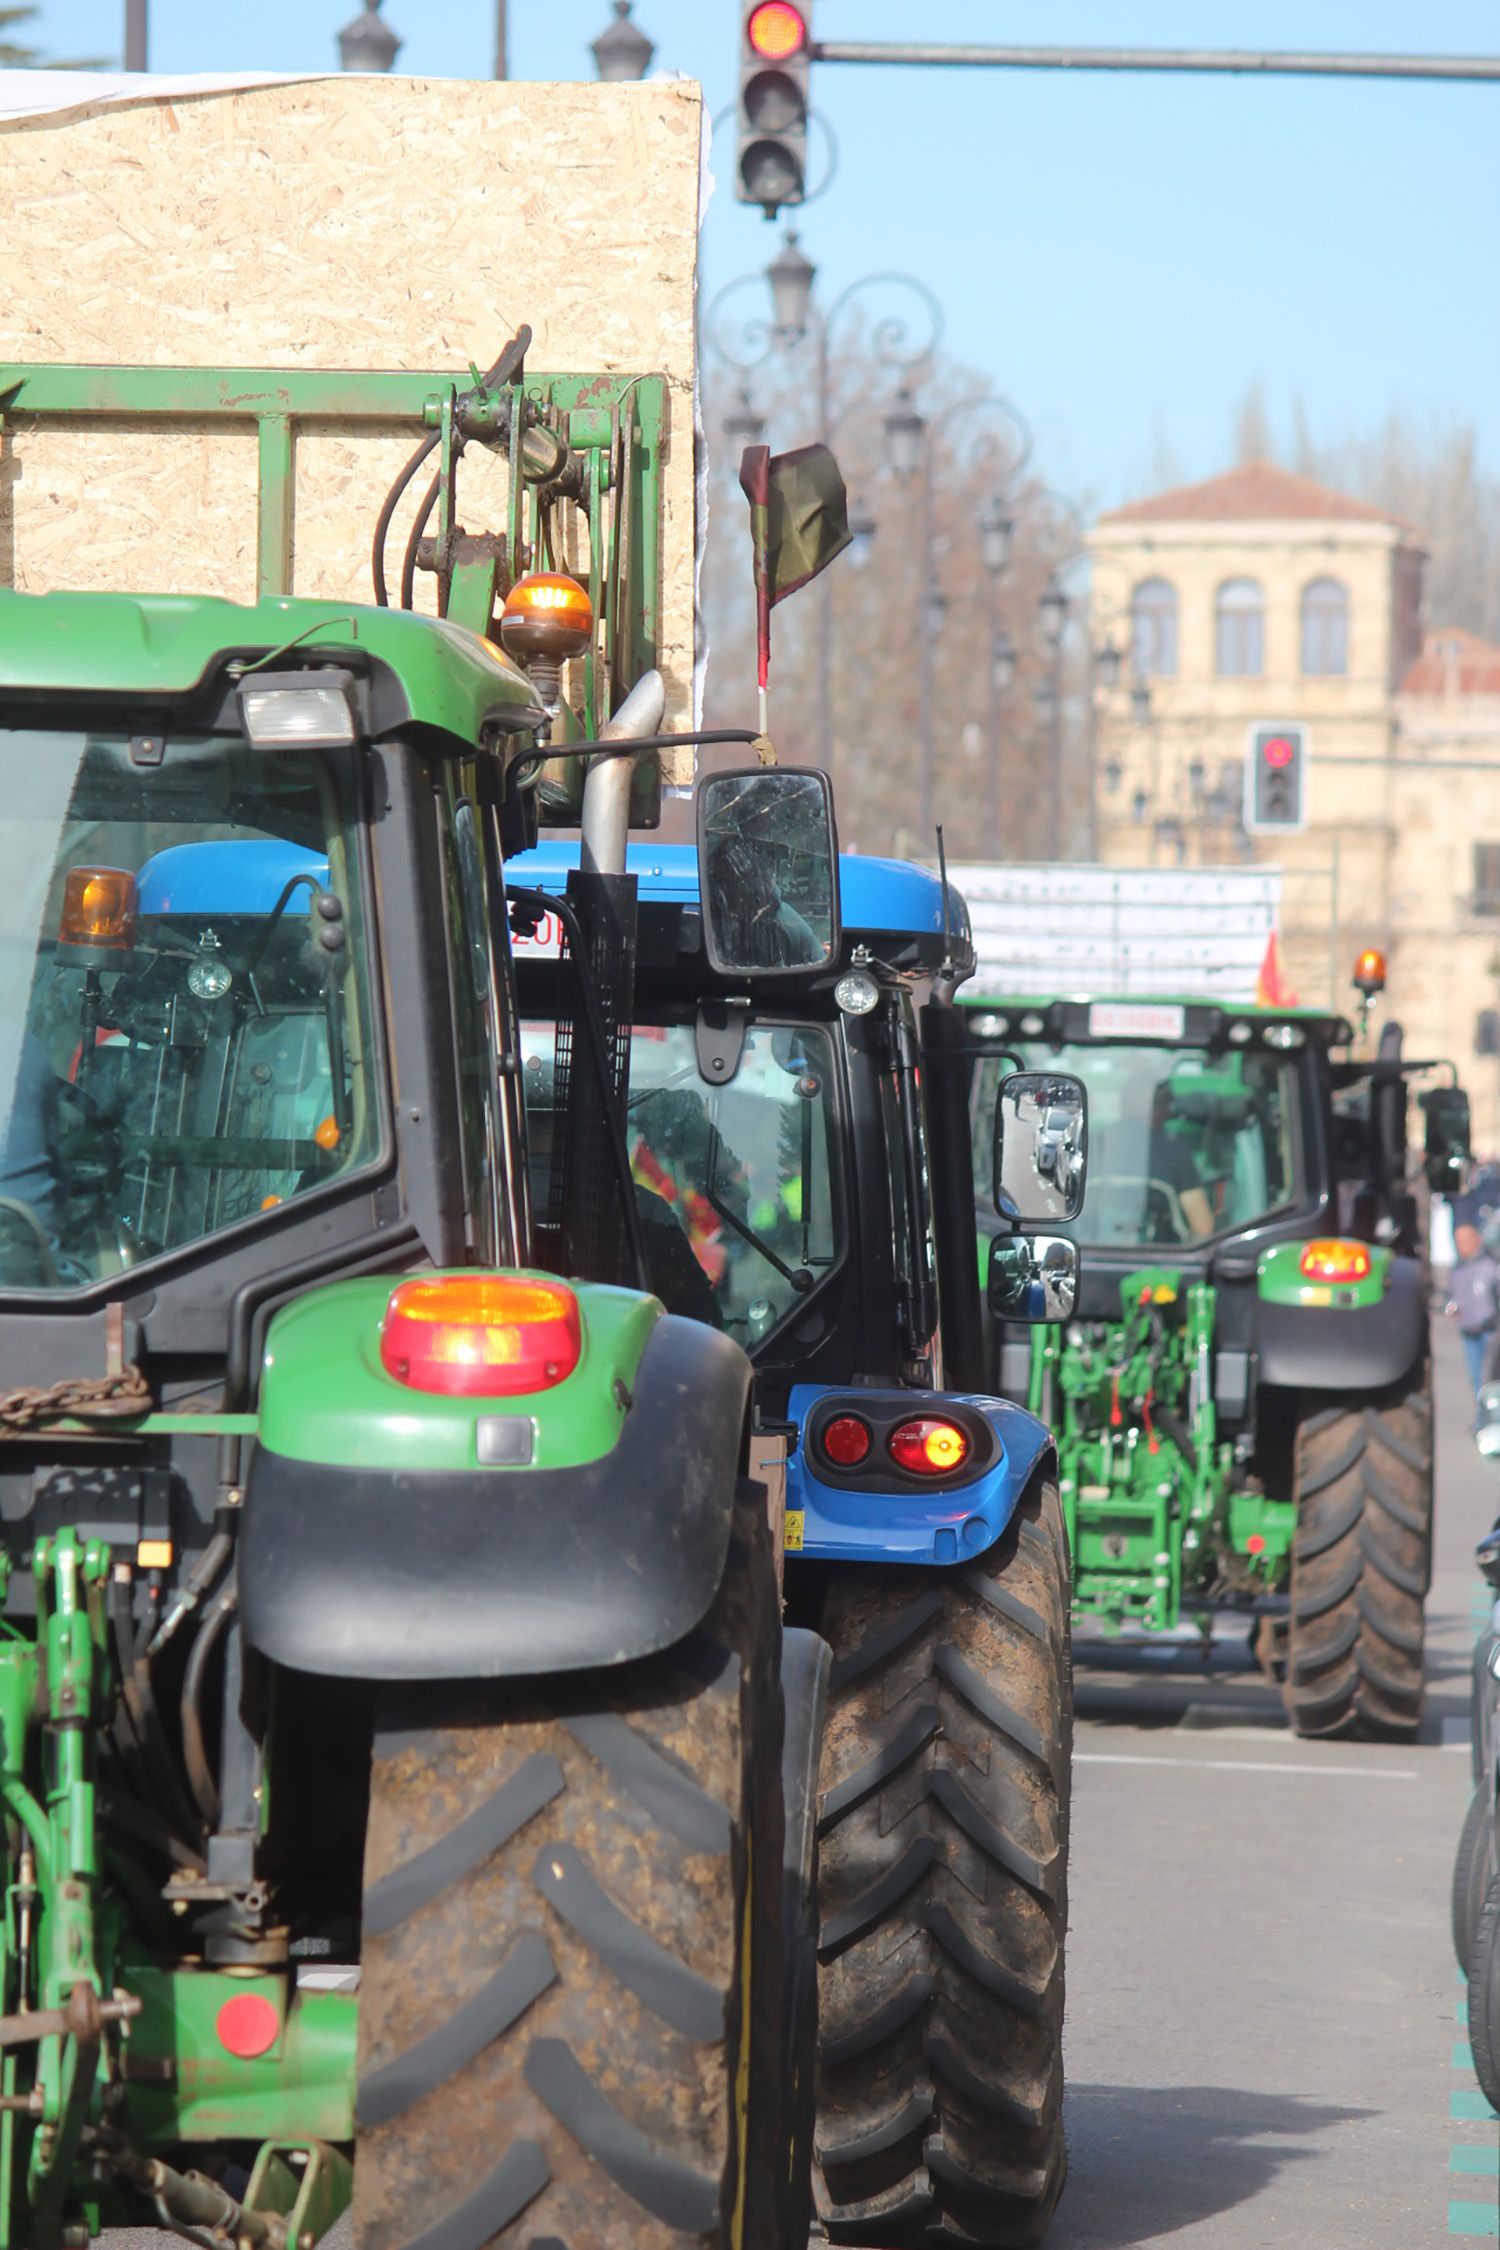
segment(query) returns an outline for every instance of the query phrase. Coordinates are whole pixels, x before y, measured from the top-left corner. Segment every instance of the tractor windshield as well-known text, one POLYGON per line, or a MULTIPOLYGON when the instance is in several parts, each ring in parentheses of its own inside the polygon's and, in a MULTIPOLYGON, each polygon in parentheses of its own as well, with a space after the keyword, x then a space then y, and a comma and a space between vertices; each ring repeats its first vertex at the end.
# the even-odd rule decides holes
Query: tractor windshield
MULTIPOLYGON (((1088 1165, 1084 1209, 1070 1232, 1085 1244, 1147 1247, 1190 1243, 1249 1226, 1296 1201, 1297 1065, 1291 1056, 1245 1047, 1218 1051, 1127 1043, 1017 1048, 1025 1067, 1077 1074, 1088 1094, 1088 1165)), ((986 1202, 991 1196, 992 1131, 997 1084, 1010 1065, 988 1058, 978 1071, 973 1140, 976 1190, 986 1202)))
MULTIPOLYGON (((838 1259, 842 1233, 830 1152, 833 1137, 834 1059, 830 1036, 822 1029, 757 1021, 748 1027, 737 1073, 726 1087, 705 1083, 698 1066, 694 1023, 637 1024, 632 1031, 626 1137, 653 1286, 668 1309, 722 1328, 750 1349, 779 1326, 838 1259)), ((553 1106, 553 1024, 541 1021, 524 1026, 525 1077, 536 1205, 546 1209, 553 1106)))
POLYGON ((359 885, 347 806, 348 770, 324 755, 254 752, 230 737, 134 736, 124 727, 92 730, 0 729, 0 1165, 0 1286, 52 1292, 76 1289, 278 1207, 369 1163, 379 1152, 382 1121, 369 1070, 370 1032, 359 885))

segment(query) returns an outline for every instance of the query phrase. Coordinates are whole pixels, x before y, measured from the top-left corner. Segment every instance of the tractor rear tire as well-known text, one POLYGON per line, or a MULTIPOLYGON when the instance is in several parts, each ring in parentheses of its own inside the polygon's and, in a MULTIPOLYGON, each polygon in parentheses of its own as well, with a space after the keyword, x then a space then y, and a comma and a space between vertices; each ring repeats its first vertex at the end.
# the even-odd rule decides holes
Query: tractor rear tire
POLYGON ((1475 1934, 1469 1972, 1468 2009, 1468 2032, 1476 2076, 1490 2105, 1500 2112, 1500 1872, 1492 1874, 1475 1934))
POLYGON ((1300 1736, 1410 1740, 1417 1733, 1423 1705, 1423 1609, 1431 1574, 1433 1455, 1430 1371, 1424 1362, 1399 1382, 1356 1403, 1308 1400, 1296 1432, 1294 1470, 1297 1528, 1293 1545, 1288 1666, 1284 1695, 1293 1729, 1300 1736))
POLYGON ((612 1669, 513 1683, 446 1683, 393 1693, 377 1720, 366 1844, 354 2206, 355 2250, 476 2250, 489 2243, 548 2250, 744 2250, 778 2243, 786 2197, 783 2108, 779 1608, 763 1489, 742 1482, 723 1584, 705 1623, 665 1655, 612 1669))
POLYGON ((1062 2045, 1072 1722, 1067 1540, 1054 1481, 1036 1475, 999 1543, 972 1563, 948 1568, 871 1568, 839 1576, 827 1596, 821 1628, 835 1651, 821 1795, 820 2039, 816 2178, 818 2214, 832 2242, 863 2245, 1029 2245, 1041 2242, 1065 2181, 1062 2045))
POLYGON ((1455 1858, 1451 1892, 1451 1920, 1454 1948, 1459 1967, 1467 1974, 1473 1953, 1474 1938, 1488 1888, 1496 1870, 1494 1852, 1494 1810, 1488 1788, 1482 1783, 1473 1793, 1462 1828, 1455 1858))

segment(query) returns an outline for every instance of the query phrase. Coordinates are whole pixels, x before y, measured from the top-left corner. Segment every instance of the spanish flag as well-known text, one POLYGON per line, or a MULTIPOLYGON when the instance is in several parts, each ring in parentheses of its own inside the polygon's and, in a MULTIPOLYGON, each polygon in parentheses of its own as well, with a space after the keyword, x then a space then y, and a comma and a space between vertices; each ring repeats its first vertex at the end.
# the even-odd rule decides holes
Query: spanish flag
POLYGON ((1298 996, 1287 980, 1282 964, 1277 933, 1274 928, 1269 935, 1264 955, 1257 977, 1255 1005, 1266 1008, 1289 1008, 1299 1005, 1298 996))

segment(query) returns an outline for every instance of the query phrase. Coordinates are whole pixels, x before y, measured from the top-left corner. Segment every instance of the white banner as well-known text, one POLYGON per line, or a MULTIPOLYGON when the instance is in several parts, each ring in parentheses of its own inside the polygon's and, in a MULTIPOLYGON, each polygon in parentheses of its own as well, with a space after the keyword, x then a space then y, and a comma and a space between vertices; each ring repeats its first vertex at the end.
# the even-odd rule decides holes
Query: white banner
POLYGON ((950 866, 950 877, 968 901, 979 967, 967 991, 974 996, 1183 995, 1238 1002, 1254 1001, 1258 971, 1279 918, 1282 882, 1279 868, 1135 869, 1086 864, 1027 865, 973 864, 950 866))

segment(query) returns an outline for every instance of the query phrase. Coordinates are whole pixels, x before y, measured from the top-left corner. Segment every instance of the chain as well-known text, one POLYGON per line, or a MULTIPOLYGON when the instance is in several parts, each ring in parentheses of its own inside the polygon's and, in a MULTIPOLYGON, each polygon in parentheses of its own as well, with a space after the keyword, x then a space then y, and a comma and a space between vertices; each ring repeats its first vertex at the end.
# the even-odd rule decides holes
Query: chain
POLYGON ((97 1378, 72 1377, 45 1387, 19 1388, 0 1395, 0 1436, 23 1432, 40 1424, 69 1416, 87 1420, 133 1417, 149 1411, 152 1401, 142 1369, 132 1363, 116 1373, 97 1378))

